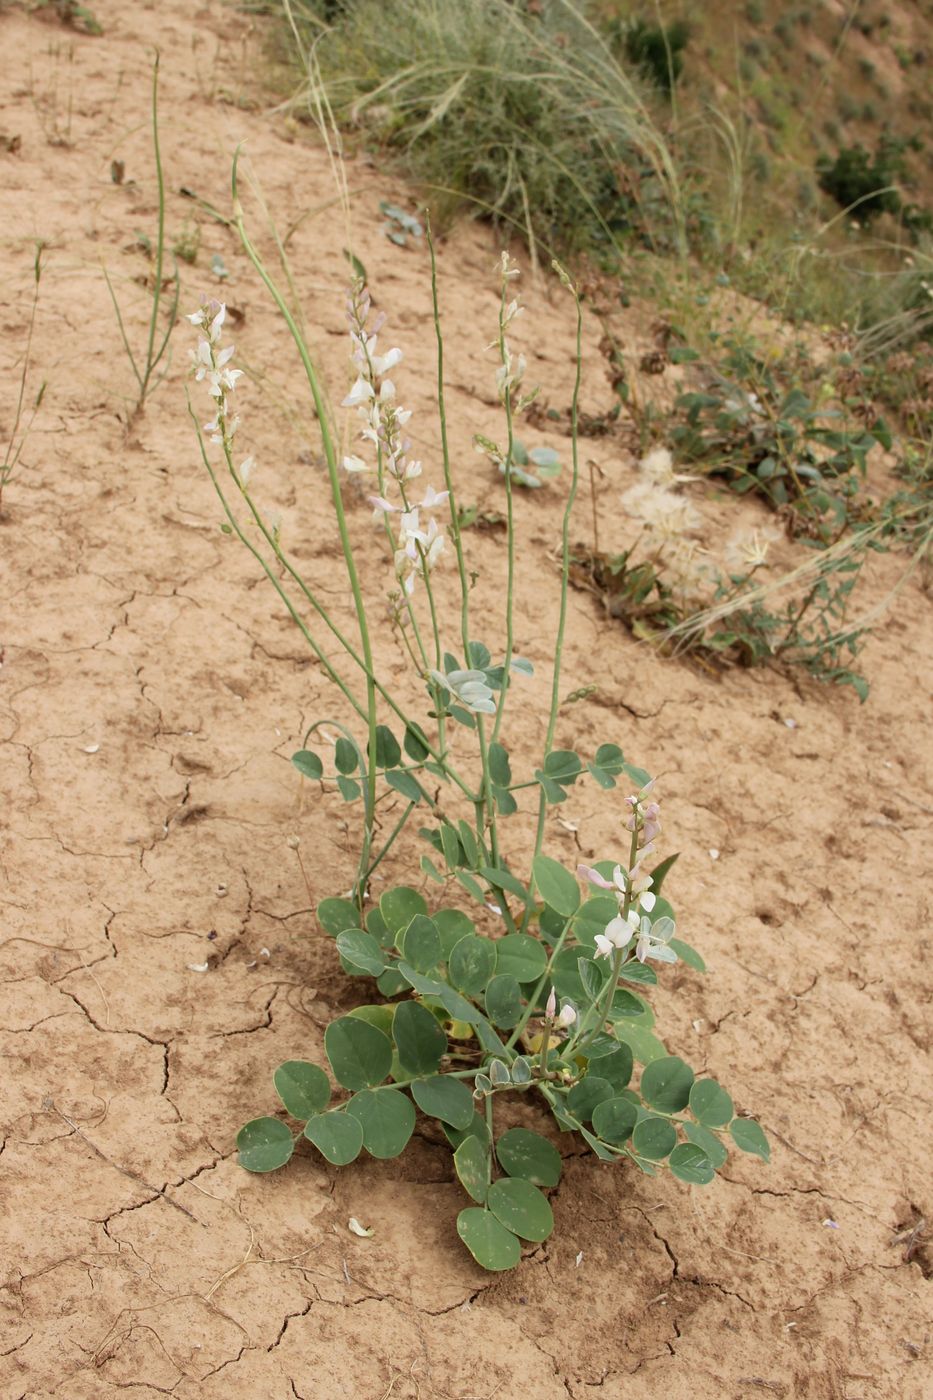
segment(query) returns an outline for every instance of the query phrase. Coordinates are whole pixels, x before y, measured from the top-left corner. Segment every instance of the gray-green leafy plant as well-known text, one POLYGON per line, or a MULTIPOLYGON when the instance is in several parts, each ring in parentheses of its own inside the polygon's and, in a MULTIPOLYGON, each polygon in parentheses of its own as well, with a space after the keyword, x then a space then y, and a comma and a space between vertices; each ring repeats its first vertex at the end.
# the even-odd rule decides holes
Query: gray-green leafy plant
POLYGON ((193 371, 210 395, 214 416, 198 433, 202 456, 223 507, 225 529, 251 550, 342 698, 342 715, 314 720, 292 760, 301 775, 360 810, 360 852, 351 891, 319 901, 316 916, 348 975, 366 980, 380 995, 328 1025, 323 1045, 330 1072, 309 1061, 288 1061, 275 1071, 274 1084, 292 1125, 278 1117, 255 1118, 238 1133, 239 1162, 250 1171, 268 1172, 284 1165, 304 1139, 332 1165, 348 1165, 363 1151, 378 1159, 396 1157, 410 1140, 418 1110, 439 1122, 453 1149, 455 1171, 470 1201, 457 1216, 458 1234, 480 1266, 498 1271, 517 1264, 523 1242, 541 1242, 554 1226, 547 1192, 558 1185, 562 1156, 548 1137, 525 1127, 502 1128, 495 1115, 504 1095, 538 1096, 561 1132, 577 1133, 601 1162, 628 1161, 650 1176, 664 1164, 685 1183, 708 1184, 732 1147, 768 1159, 766 1137, 713 1078, 699 1077, 658 1038, 648 997, 660 967, 679 963, 702 972, 701 956, 676 936, 673 910, 660 890, 675 857, 657 861, 660 809, 651 778, 608 739, 585 757, 558 744, 572 515, 579 479, 577 413, 582 369, 580 301, 567 273, 554 265, 576 308, 577 364, 572 403, 572 473, 562 519, 560 591, 549 700, 538 765, 514 773, 505 720, 518 706, 511 693, 533 669, 515 650, 516 521, 514 494, 515 421, 534 396, 524 390, 525 364, 508 339, 520 303, 511 289, 519 270, 502 255, 496 379, 504 422, 499 458, 505 470, 507 558, 502 641, 495 651, 476 638, 468 564, 448 449, 443 333, 430 233, 442 490, 422 485, 393 378, 403 352, 377 349, 381 325, 362 282, 353 282, 348 302, 354 382, 344 402, 361 420, 362 455, 338 455, 316 363, 288 301, 250 239, 238 197, 235 165, 233 195, 238 234, 292 338, 316 411, 337 533, 357 622, 353 639, 332 618, 324 598, 300 572, 255 497, 256 462, 239 456, 234 348, 223 344, 225 307, 207 302, 188 318, 200 329, 193 371), (423 706, 412 714, 375 666, 371 620, 347 524, 343 475, 372 479, 371 502, 392 556, 391 616, 423 689, 423 706), (583 778, 613 795, 625 780, 622 853, 573 872, 544 850, 548 816, 583 778), (443 891, 435 908, 410 884, 395 884, 376 899, 372 878, 412 818, 422 819, 421 871, 443 891), (432 583, 448 546, 459 583, 459 609, 447 616, 432 583), (525 863, 508 856, 508 821, 534 834, 525 863))

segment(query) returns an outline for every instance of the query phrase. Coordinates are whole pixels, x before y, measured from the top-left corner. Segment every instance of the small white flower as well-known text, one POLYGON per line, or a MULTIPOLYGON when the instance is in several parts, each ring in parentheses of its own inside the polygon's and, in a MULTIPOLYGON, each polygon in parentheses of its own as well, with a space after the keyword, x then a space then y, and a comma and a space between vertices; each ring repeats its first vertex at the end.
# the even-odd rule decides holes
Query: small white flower
POLYGON ((373 373, 380 378, 402 361, 403 355, 401 349, 396 347, 390 350, 383 356, 373 355, 371 360, 373 373))
POLYGON ((364 404, 375 396, 372 385, 361 375, 357 379, 348 394, 342 402, 343 407, 353 407, 364 404))
POLYGON ((344 469, 350 473, 355 473, 367 471, 370 469, 368 465, 363 459, 358 456, 350 454, 343 457, 342 464, 344 469))
POLYGON ((374 520, 379 521, 384 520, 387 514, 397 512, 400 508, 395 506, 383 497, 376 495, 370 495, 368 499, 374 508, 373 516, 374 520))
POLYGON ((649 891, 645 891, 640 894, 638 901, 639 906, 645 911, 649 913, 653 910, 656 902, 656 895, 649 891))
POLYGON ((431 486, 427 486, 424 499, 420 503, 422 508, 429 509, 434 509, 444 504, 448 499, 449 495, 449 491, 436 492, 431 486))
POLYGON ((239 467, 239 476, 244 486, 247 485, 256 465, 254 457, 250 455, 243 459, 239 467))
MULTIPOLYGON (((211 344, 215 344, 219 340, 226 313, 226 305, 222 302, 218 307, 208 329, 208 336, 211 344)), ((211 303, 211 310, 215 304, 211 303)))
POLYGON ((577 1019, 577 1014, 573 1007, 569 1004, 565 1004, 562 1008, 556 1020, 557 1026, 563 1029, 567 1029, 574 1025, 577 1019))

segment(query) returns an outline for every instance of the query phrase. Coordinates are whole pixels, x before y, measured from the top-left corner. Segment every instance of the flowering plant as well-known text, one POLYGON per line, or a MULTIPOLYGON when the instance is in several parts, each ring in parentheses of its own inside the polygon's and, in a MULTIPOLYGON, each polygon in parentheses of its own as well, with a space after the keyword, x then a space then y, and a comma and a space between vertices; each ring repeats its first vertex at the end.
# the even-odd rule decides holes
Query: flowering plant
MULTIPOLYGON (((343 402, 361 421, 362 455, 338 455, 328 426, 317 369, 284 299, 250 240, 234 193, 240 237, 294 338, 316 408, 338 532, 357 618, 359 643, 343 634, 312 585, 301 576, 254 499, 252 458, 236 463, 233 346, 223 347, 224 307, 208 302, 188 318, 200 331, 192 372, 207 388, 214 414, 199 433, 202 455, 225 511, 227 528, 252 551, 366 734, 333 722, 335 781, 344 800, 363 804, 359 866, 349 894, 322 898, 316 912, 348 975, 363 978, 382 995, 328 1025, 323 1044, 332 1077, 347 1094, 334 1102, 329 1074, 312 1062, 287 1061, 274 1074, 275 1089, 296 1130, 278 1116, 255 1118, 238 1133, 239 1162, 262 1173, 285 1165, 303 1137, 333 1165, 347 1165, 364 1150, 377 1159, 398 1156, 412 1136, 418 1110, 436 1120, 452 1146, 455 1171, 471 1203, 457 1215, 458 1234, 480 1266, 499 1271, 519 1262, 522 1241, 541 1242, 554 1226, 547 1191, 558 1185, 562 1156, 547 1135, 515 1123, 499 1132, 495 1114, 504 1096, 538 1094, 560 1130, 578 1133, 603 1163, 625 1159, 650 1176, 664 1163, 685 1183, 706 1184, 727 1158, 726 1141, 767 1160, 768 1144, 757 1122, 735 1114, 732 1100, 713 1078, 700 1078, 658 1039, 646 991, 658 981, 655 965, 682 962, 702 972, 702 958, 680 938, 662 884, 676 857, 655 863, 662 814, 653 780, 608 742, 587 759, 555 745, 570 554, 569 525, 578 483, 576 420, 580 383, 581 308, 565 270, 554 265, 577 310, 577 369, 573 400, 573 472, 563 517, 560 604, 541 765, 526 779, 514 779, 503 728, 510 688, 533 670, 514 648, 515 524, 512 493, 513 419, 534 397, 522 391, 525 361, 511 350, 506 332, 522 308, 511 287, 519 272, 503 254, 496 377, 506 433, 495 454, 504 467, 508 521, 505 638, 500 662, 472 634, 469 579, 447 444, 442 335, 433 247, 430 240, 443 489, 427 484, 404 432, 411 412, 400 405, 392 377, 403 359, 398 347, 379 352, 380 321, 361 282, 353 285, 347 306, 355 381, 343 402), (340 473, 373 476, 373 515, 392 546, 391 614, 426 696, 422 715, 409 715, 375 669, 366 608, 347 525, 340 473), (624 778, 634 789, 625 801, 626 854, 572 872, 543 851, 547 814, 585 774, 608 793, 624 778), (427 815, 422 872, 442 887, 457 885, 476 905, 474 917, 447 901, 432 909, 420 891, 404 883, 373 896, 372 876, 415 810, 427 815), (447 651, 433 577, 449 552, 460 582, 459 656, 447 651), (527 871, 514 869, 503 849, 501 824, 518 813, 521 793, 533 797, 534 845, 527 871), (335 640, 365 689, 364 698, 322 645, 321 630, 335 640), (383 799, 401 813, 387 835, 379 817, 383 799), (226 472, 218 472, 210 446, 219 446, 226 472)), ((292 761, 310 781, 323 778, 322 721, 314 723, 292 761)))

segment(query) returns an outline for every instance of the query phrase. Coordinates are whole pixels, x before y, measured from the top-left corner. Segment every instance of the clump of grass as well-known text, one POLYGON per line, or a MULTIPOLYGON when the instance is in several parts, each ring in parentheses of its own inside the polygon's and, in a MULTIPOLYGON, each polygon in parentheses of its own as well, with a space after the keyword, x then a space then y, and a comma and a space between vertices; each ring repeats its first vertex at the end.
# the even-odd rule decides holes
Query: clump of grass
MULTIPOLYGON (((106 267, 104 274, 116 316, 121 339, 137 384, 137 397, 130 419, 142 411, 147 397, 161 381, 168 369, 167 355, 171 333, 176 321, 180 289, 176 263, 174 279, 174 292, 166 330, 160 334, 159 323, 163 292, 163 272, 166 250, 165 217, 166 209, 165 185, 159 139, 158 112, 158 84, 159 58, 156 54, 153 64, 151 121, 158 194, 158 220, 148 333, 143 356, 135 352, 130 344, 118 299, 106 267), (167 362, 161 373, 157 373, 164 358, 167 362)), ((151 252, 151 244, 144 234, 141 241, 151 252)))
POLYGON ((532 15, 507 0, 346 0, 327 25, 322 6, 305 0, 282 0, 305 66, 311 49, 335 116, 401 156, 409 173, 454 207, 470 206, 522 231, 531 248, 614 249, 633 234, 661 247, 684 247, 684 195, 669 147, 648 106, 649 91, 638 74, 619 63, 605 37, 570 0, 557 0, 532 15))
POLYGON ((0 518, 2 518, 2 505, 4 489, 19 465, 34 420, 44 398, 47 382, 42 381, 30 408, 26 407, 26 395, 31 359, 31 351, 39 298, 44 245, 40 240, 36 245, 33 267, 34 289, 25 345, 21 365, 20 379, 16 406, 8 441, 0 465, 0 518))

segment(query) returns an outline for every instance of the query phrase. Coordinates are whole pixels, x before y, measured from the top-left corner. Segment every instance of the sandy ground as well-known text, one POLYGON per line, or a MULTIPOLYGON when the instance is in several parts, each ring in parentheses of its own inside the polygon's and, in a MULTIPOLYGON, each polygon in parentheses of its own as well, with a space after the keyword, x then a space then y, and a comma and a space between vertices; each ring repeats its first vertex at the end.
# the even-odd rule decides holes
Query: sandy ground
MULTIPOLYGON (((343 618, 347 611, 322 477, 287 341, 232 234, 175 192, 183 185, 225 210, 230 152, 242 138, 280 228, 299 223, 288 245, 300 299, 336 391, 348 381, 342 315, 345 240, 323 156, 259 101, 248 74, 259 47, 247 19, 223 8, 101 0, 98 39, 8 8, 1 15, 0 132, 21 142, 1 156, 2 424, 11 423, 36 237, 49 244, 34 354, 49 391, 0 522, 2 813, 3 1274, 0 1397, 135 1396, 488 1400, 679 1397, 906 1397, 930 1394, 930 1248, 905 1259, 897 1234, 931 1211, 929 1013, 930 605, 912 581, 864 650, 871 701, 760 672, 708 677, 642 650, 583 593, 572 594, 565 678, 597 693, 562 712, 559 740, 587 750, 608 739, 663 777, 667 848, 683 851, 670 887, 684 936, 704 950, 711 973, 674 972, 655 999, 668 1047, 723 1080, 770 1131, 774 1161, 736 1160, 705 1190, 567 1156, 552 1238, 506 1277, 478 1271, 452 1232, 461 1197, 448 1154, 424 1124, 401 1159, 331 1171, 308 1149, 282 1174, 257 1179, 236 1167, 233 1134, 244 1119, 273 1109, 270 1070, 284 1058, 321 1056, 323 1026, 366 994, 341 976, 332 943, 317 932, 289 835, 298 834, 314 899, 346 889, 354 863, 342 803, 314 796, 286 761, 308 721, 337 711, 334 697, 248 555, 224 535, 184 408, 187 324, 176 328, 172 371, 128 434, 120 417, 131 386, 100 268, 111 269, 136 344, 144 334, 146 261, 134 235, 154 229, 156 207, 146 124, 151 44, 160 44, 170 235, 200 225, 198 266, 183 269, 183 310, 195 304, 219 252, 243 364, 243 442, 259 458, 261 500, 282 513, 285 540, 343 618), (350 1215, 374 1227, 372 1239, 348 1232, 350 1215), (124 184, 111 181, 110 160, 125 161, 124 184)), ((466 227, 441 249, 455 468, 463 499, 501 507, 501 486, 470 446, 471 433, 497 429, 489 356, 496 306, 493 235, 466 227)), ((360 160, 350 164, 356 247, 407 360, 397 377, 424 460, 437 462, 424 249, 397 249, 381 234, 377 200, 406 192, 360 160)), ((565 482, 523 498, 518 649, 539 667, 511 736, 515 764, 536 762, 552 650, 556 543, 565 482)), ((528 284, 523 343, 549 398, 566 403, 573 321, 559 289, 528 284)), ((619 811, 583 784, 548 825, 549 850, 570 860, 615 850, 619 811)), ((498 534, 475 536, 477 632, 494 641, 500 626, 505 552, 498 534)), ((610 545, 633 461, 611 438, 583 444, 603 470, 603 545, 610 545)), ((387 576, 365 503, 351 503, 351 524, 376 608, 387 576)), ((611 402, 595 324, 586 323, 586 403, 594 412, 611 402)), ((378 636, 382 665, 405 691, 404 660, 388 626, 378 636)), ((873 563, 871 602, 893 585, 903 561, 888 556, 873 563)), ((384 878, 412 877, 419 848, 414 837, 384 878)), ((513 823, 506 847, 520 851, 526 831, 513 823)), ((566 438, 527 434, 565 452, 566 438)))

